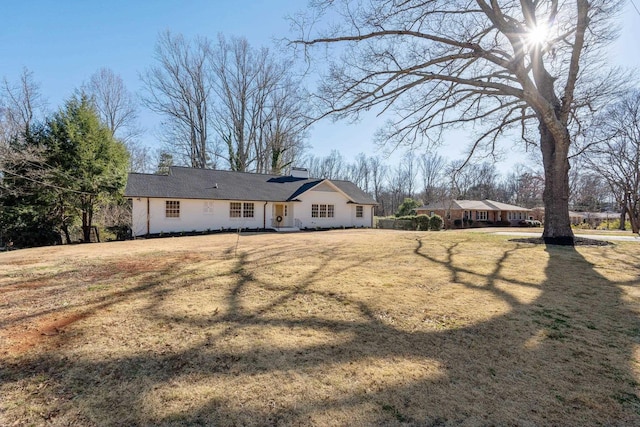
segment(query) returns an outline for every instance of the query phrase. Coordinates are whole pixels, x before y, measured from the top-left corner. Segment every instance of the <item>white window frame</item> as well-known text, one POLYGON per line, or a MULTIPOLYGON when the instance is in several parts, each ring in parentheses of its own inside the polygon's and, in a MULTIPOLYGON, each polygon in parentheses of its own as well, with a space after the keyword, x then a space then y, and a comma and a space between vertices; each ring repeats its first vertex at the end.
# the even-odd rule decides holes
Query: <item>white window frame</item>
POLYGON ((245 218, 254 218, 255 214, 255 204, 252 202, 245 202, 244 204, 243 202, 242 216, 245 218))
POLYGON ((230 202, 229 214, 230 218, 241 218, 242 216, 242 203, 240 202, 230 202))
POLYGON ((335 218, 335 205, 331 204, 312 204, 311 209, 311 214, 312 218, 335 218))
POLYGON ((178 219, 180 218, 180 201, 178 200, 166 200, 165 203, 165 218, 178 219))
POLYGON ((356 208, 356 218, 363 218, 364 216, 364 210, 362 205, 357 205, 356 208))

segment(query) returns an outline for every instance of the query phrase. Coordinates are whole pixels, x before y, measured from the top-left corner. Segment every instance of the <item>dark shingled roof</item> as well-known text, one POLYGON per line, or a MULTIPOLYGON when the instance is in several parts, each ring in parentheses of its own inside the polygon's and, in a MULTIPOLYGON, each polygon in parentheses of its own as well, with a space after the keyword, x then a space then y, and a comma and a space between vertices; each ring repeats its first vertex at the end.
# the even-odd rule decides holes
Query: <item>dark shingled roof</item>
POLYGON ((354 184, 348 181, 297 178, 290 176, 283 176, 215 170, 180 167, 171 167, 168 175, 162 175, 130 173, 125 191, 125 197, 140 197, 163 198, 263 201, 293 201, 300 195, 325 181, 332 183, 348 197, 351 202, 358 204, 377 204, 373 199, 354 184))

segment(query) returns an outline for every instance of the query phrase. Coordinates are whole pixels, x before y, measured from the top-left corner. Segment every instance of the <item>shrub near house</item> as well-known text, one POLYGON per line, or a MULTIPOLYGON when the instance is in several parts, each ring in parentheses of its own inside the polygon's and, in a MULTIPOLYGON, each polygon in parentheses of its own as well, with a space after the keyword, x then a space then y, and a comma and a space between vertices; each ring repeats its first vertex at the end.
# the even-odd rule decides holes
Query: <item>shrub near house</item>
POLYGON ((406 230, 417 231, 438 231, 442 229, 443 221, 439 215, 435 215, 430 217, 427 215, 417 215, 413 216, 408 216, 384 218, 379 218, 377 222, 377 228, 386 229, 406 230))

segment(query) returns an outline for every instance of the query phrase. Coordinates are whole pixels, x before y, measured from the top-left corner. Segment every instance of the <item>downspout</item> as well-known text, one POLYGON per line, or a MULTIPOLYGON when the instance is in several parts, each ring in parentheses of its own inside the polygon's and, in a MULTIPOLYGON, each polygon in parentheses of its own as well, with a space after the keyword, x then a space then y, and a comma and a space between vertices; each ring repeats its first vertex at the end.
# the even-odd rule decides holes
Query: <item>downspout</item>
POLYGON ((146 200, 147 202, 147 238, 150 234, 150 199, 148 196, 146 200))
POLYGON ((268 203, 268 201, 265 201, 265 203, 263 207, 263 229, 266 230, 266 207, 268 203))

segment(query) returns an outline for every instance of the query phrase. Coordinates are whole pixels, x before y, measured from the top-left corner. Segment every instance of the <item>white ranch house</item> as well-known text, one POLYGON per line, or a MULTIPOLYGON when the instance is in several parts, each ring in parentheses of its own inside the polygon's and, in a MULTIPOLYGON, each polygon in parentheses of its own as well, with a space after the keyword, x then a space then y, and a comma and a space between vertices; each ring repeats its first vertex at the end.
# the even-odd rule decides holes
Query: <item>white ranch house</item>
POLYGON ((272 229, 280 231, 292 231, 304 229, 352 227, 372 227, 375 201, 354 184, 348 181, 309 178, 307 169, 293 168, 292 176, 282 176, 180 167, 171 167, 167 175, 130 173, 124 195, 132 201, 132 231, 134 236, 142 236, 150 234, 216 230, 257 229, 272 229))

